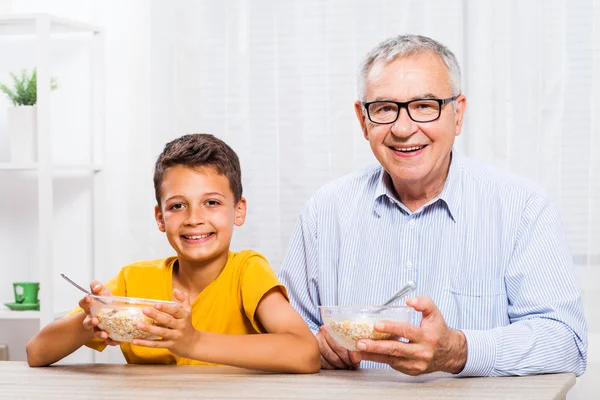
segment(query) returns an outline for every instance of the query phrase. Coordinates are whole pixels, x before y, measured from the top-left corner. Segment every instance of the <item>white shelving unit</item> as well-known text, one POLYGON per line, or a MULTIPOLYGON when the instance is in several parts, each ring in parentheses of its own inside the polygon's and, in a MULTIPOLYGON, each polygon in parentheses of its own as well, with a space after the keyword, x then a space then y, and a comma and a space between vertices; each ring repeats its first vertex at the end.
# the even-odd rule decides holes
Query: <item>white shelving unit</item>
MULTIPOLYGON (((14 15, 0 15, 0 38, 7 35, 26 36, 33 36, 35 40, 35 65, 37 69, 37 158, 35 163, 0 163, 0 185, 7 174, 13 179, 17 179, 21 176, 36 180, 37 190, 37 217, 38 253, 36 269, 40 284, 40 311, 10 311, 0 304, 0 324, 6 324, 14 320, 39 320, 39 328, 43 327, 51 321, 64 315, 67 310, 57 310, 54 301, 56 289, 54 283, 61 270, 55 261, 57 255, 53 254, 54 206, 54 187, 56 178, 67 179, 73 176, 84 179, 91 178, 91 233, 92 265, 82 265, 81 268, 89 268, 93 277, 97 266, 101 261, 102 253, 99 249, 102 227, 101 209, 102 173, 104 150, 104 77, 105 73, 104 60, 104 33, 100 27, 47 14, 16 14, 14 15), (91 70, 89 75, 91 80, 89 133, 83 134, 90 134, 89 163, 77 163, 69 164, 52 162, 52 153, 50 91, 51 63, 50 42, 55 36, 62 34, 80 34, 89 36, 91 58, 90 62, 91 70)), ((0 277, 6 276, 0 264, 0 277)), ((4 279, 0 279, 3 285, 11 285, 4 279)), ((59 289, 66 292, 66 286, 59 289)))

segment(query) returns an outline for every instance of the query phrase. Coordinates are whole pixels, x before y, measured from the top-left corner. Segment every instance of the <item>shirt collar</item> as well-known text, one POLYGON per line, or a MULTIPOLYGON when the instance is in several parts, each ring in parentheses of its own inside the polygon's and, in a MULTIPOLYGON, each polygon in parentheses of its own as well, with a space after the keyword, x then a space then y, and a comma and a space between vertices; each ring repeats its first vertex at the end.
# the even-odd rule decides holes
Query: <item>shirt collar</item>
POLYGON ((395 197, 392 190, 390 189, 391 185, 391 179, 389 175, 382 166, 380 166, 375 180, 376 184, 374 192, 374 207, 373 212, 379 217, 382 215, 379 209, 386 198, 400 207, 403 212, 406 212, 403 206, 399 200, 395 197))
MULTIPOLYGON (((440 200, 445 203, 451 218, 456 222, 456 219, 460 208, 461 186, 461 169, 460 165, 461 161, 459 155, 453 150, 451 154, 451 161, 447 177, 442 192, 434 199, 430 202, 426 204, 423 208, 440 200)), ((392 185, 391 178, 384 168, 380 166, 376 182, 374 194, 374 212, 380 217, 379 207, 381 203, 381 199, 385 196, 392 202, 398 205, 405 213, 409 213, 405 206, 396 198, 392 189, 392 185)))
POLYGON ((461 158, 454 149, 451 154, 451 161, 447 178, 442 191, 437 198, 445 202, 451 217, 455 223, 460 209, 462 188, 461 185, 461 158))

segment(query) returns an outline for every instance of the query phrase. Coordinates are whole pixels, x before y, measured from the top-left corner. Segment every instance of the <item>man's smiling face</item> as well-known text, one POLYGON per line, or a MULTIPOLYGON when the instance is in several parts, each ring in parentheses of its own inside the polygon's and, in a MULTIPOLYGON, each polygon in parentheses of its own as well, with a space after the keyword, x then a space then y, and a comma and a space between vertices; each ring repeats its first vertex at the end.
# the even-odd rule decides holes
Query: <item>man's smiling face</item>
MULTIPOLYGON (((417 123, 410 119, 405 108, 401 109, 398 119, 393 124, 375 124, 368 119, 360 102, 355 103, 355 110, 361 124, 364 136, 369 142, 374 155, 392 178, 395 186, 421 182, 427 184, 445 179, 451 150, 456 136, 460 135, 466 102, 462 95, 456 99, 457 105, 455 109, 452 104, 443 105, 439 119, 425 123, 417 123)), ((365 102, 382 100, 404 102, 421 98, 445 99, 453 96, 447 68, 439 57, 432 53, 428 52, 399 58, 389 63, 384 60, 376 61, 370 68, 365 81, 365 102)))

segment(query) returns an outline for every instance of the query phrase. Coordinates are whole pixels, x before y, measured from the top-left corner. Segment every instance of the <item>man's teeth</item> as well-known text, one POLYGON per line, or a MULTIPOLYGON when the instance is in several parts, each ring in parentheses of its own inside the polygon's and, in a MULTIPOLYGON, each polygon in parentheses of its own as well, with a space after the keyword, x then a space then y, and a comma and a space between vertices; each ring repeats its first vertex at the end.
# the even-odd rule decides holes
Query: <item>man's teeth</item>
POLYGON ((194 240, 206 238, 212 234, 205 234, 207 235, 193 236, 184 236, 188 239, 194 240))
POLYGON ((419 150, 425 147, 426 146, 412 146, 414 147, 404 148, 395 148, 394 146, 394 150, 402 152, 409 152, 419 150))

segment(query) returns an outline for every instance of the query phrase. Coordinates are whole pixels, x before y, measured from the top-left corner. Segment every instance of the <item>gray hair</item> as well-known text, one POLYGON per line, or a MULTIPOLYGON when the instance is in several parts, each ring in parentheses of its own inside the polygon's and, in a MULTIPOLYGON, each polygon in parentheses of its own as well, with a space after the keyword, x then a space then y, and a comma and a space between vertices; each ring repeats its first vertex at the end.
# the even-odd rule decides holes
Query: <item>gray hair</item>
POLYGON ((461 74, 460 67, 455 56, 447 47, 432 39, 424 36, 416 35, 400 35, 383 41, 368 53, 359 67, 357 77, 357 84, 358 94, 360 101, 365 101, 365 85, 367 74, 374 63, 379 60, 384 60, 390 63, 397 58, 429 52, 436 54, 443 62, 448 70, 450 87, 454 95, 460 94, 461 88, 461 74))

